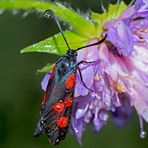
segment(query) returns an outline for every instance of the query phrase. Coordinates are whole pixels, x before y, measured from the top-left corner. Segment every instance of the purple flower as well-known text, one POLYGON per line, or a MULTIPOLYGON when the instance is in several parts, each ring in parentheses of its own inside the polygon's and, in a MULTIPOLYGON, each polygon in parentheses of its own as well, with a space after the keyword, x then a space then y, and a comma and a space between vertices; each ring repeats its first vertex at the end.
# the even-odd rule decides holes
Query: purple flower
MULTIPOLYGON (((143 127, 143 120, 148 122, 148 56, 148 0, 137 0, 134 5, 130 7, 121 14, 119 18, 107 21, 104 25, 104 29, 108 36, 105 42, 100 45, 87 48, 79 51, 77 61, 78 62, 82 60, 89 61, 98 61, 91 64, 84 64, 80 65, 80 67, 83 79, 86 85, 94 91, 90 92, 82 83, 79 74, 77 74, 75 93, 75 102, 71 122, 72 127, 71 131, 76 135, 79 142, 81 143, 82 134, 85 128, 88 123, 92 123, 94 126, 94 131, 99 131, 103 125, 107 123, 109 116, 109 112, 111 112, 114 123, 119 127, 123 126, 127 122, 131 115, 132 108, 135 108, 140 120, 141 135, 142 139, 145 135, 143 127)), ((46 76, 42 83, 42 87, 44 90, 48 81, 46 76)), ((91 43, 96 41, 94 39, 91 43)))

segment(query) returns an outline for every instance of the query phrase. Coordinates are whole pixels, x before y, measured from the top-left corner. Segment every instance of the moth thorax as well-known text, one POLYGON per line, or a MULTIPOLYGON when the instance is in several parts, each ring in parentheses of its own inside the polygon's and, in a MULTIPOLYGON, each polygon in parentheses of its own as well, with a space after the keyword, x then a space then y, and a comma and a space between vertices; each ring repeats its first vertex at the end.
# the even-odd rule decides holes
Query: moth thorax
POLYGON ((76 61, 77 53, 76 51, 70 49, 70 50, 67 51, 66 57, 70 60, 76 61))

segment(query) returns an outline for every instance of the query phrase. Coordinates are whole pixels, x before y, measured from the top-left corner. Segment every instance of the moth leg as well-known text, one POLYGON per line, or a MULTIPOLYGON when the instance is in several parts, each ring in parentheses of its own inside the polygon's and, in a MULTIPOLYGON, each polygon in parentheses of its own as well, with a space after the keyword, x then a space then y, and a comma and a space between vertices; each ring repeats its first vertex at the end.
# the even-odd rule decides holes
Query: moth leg
POLYGON ((80 62, 76 64, 79 65, 84 63, 85 64, 92 64, 98 62, 99 62, 99 60, 95 61, 91 61, 87 62, 89 61, 82 61, 84 60, 80 61, 80 62))
MULTIPOLYGON (((80 73, 80 78, 85 88, 92 92, 93 92, 93 90, 87 87, 87 86, 83 80, 83 78, 79 67, 78 66, 79 75, 80 73)), ((87 62, 89 61, 82 61, 84 60, 80 61, 81 62, 77 63, 77 66, 84 63, 85 64, 92 64, 98 62, 99 62, 99 60, 95 61, 91 61, 87 62)))
POLYGON ((87 86, 83 80, 82 74, 79 67, 78 68, 78 69, 80 76, 81 81, 84 87, 90 91, 93 92, 93 90, 87 87, 87 86))

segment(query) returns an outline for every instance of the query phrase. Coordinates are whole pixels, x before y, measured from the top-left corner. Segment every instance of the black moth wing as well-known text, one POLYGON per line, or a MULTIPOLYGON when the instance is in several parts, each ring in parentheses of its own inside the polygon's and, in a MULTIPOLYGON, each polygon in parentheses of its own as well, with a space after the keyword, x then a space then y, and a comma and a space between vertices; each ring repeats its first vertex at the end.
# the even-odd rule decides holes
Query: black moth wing
MULTIPOLYGON (((45 119, 45 127, 44 125, 46 135, 48 136, 50 142, 55 145, 60 144, 61 141, 64 140, 65 137, 67 133, 70 121, 71 115, 73 104, 71 106, 67 107, 64 108, 63 112, 59 113, 57 113, 53 110, 50 111, 50 112, 45 119), (68 121, 68 125, 67 123, 66 127, 62 127, 62 128, 57 125, 57 119, 60 117, 65 117, 68 121)), ((64 103, 64 100, 68 97, 74 98, 73 97, 73 91, 72 89, 72 93, 66 94, 63 99, 61 99, 64 103)))
POLYGON ((55 104, 60 101, 64 101, 65 98, 69 97, 73 98, 74 92, 74 88, 70 89, 72 90, 67 90, 65 86, 66 81, 68 77, 72 74, 75 74, 77 69, 76 59, 75 58, 69 59, 70 58, 66 55, 63 57, 57 62, 53 71, 54 71, 53 77, 51 78, 50 79, 47 86, 46 95, 46 102, 42 103, 41 107, 40 116, 39 120, 34 133, 34 136, 39 136, 45 133, 49 137, 49 141, 53 144, 58 144, 65 138, 68 128, 68 126, 64 128, 60 128, 58 127, 56 122, 58 117, 63 116, 67 117, 70 122, 71 111, 72 109, 72 104, 69 108, 65 108, 60 114, 52 110, 54 109, 52 109, 55 104))

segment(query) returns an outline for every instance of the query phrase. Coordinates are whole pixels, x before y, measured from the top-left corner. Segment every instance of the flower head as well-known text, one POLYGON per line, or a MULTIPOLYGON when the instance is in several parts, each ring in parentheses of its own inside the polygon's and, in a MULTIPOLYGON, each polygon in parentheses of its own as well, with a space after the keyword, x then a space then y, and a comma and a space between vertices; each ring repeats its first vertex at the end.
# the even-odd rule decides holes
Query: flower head
MULTIPOLYGON (((143 127, 143 119, 148 123, 148 98, 147 100, 148 92, 148 0, 137 0, 134 5, 130 7, 122 13, 119 17, 106 21, 103 25, 103 29, 102 34, 107 34, 107 38, 105 42, 100 45, 87 48, 79 51, 78 54, 77 62, 84 60, 89 62, 90 61, 94 61, 94 63, 86 64, 82 64, 78 67, 80 67, 84 83, 93 90, 93 92, 89 91, 83 84, 80 78, 80 74, 77 74, 76 84, 75 91, 75 101, 73 109, 72 117, 71 121, 72 129, 71 131, 76 135, 79 142, 81 142, 82 134, 85 128, 88 123, 93 123, 95 131, 99 131, 102 127, 107 121, 109 117, 109 112, 111 112, 114 122, 117 126, 121 127, 127 122, 131 115, 132 107, 136 108, 140 121, 141 133, 141 137, 144 137, 145 133, 143 127)), ((42 82, 42 88, 45 89, 45 86, 48 82, 46 78, 50 79, 47 75, 42 82)), ((94 39, 91 43, 96 41, 94 39)))

